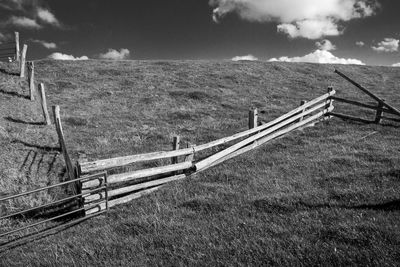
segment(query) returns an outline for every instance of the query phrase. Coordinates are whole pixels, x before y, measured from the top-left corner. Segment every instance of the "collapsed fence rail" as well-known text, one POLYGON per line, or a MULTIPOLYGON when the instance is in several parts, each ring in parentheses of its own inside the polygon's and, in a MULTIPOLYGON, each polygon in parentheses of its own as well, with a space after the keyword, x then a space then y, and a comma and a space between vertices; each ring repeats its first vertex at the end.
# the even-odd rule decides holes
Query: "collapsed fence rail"
MULTIPOLYGON (((330 87, 327 93, 308 102, 303 101, 302 105, 272 121, 258 126, 256 112, 250 112, 249 123, 250 129, 239 133, 204 144, 181 149, 177 149, 178 140, 174 140, 173 151, 163 151, 120 157, 89 162, 78 162, 78 175, 84 177, 89 174, 101 171, 107 172, 118 168, 122 168, 135 163, 171 158, 173 164, 145 169, 108 175, 109 192, 94 193, 83 199, 84 206, 95 200, 107 198, 109 207, 126 202, 156 190, 165 184, 174 181, 184 179, 246 152, 255 149, 269 141, 273 140, 302 127, 314 124, 329 117, 334 108, 332 98, 337 92, 330 87), (195 162, 194 156, 199 152, 229 143, 238 140, 239 142, 195 162), (178 156, 185 156, 185 160, 178 163, 178 156)), ((100 181, 93 180, 81 184, 82 192, 100 185, 100 181)), ((97 212, 105 209, 105 204, 94 207, 93 212, 97 212)), ((87 214, 91 214, 92 210, 87 208, 87 214)))
MULTIPOLYGON (((308 102, 303 101, 299 107, 267 123, 259 123, 257 110, 249 113, 249 129, 229 136, 200 145, 192 145, 179 149, 180 138, 174 138, 173 151, 162 151, 101 160, 90 162, 77 161, 77 166, 73 166, 66 147, 61 123, 60 110, 58 106, 53 106, 54 121, 59 139, 60 146, 66 165, 67 173, 69 180, 52 186, 40 188, 13 196, 0 199, 0 203, 9 200, 57 187, 72 185, 75 190, 74 195, 35 207, 3 216, 0 220, 8 219, 60 205, 70 201, 77 203, 75 208, 57 216, 0 234, 0 238, 55 220, 83 212, 83 218, 89 218, 104 213, 110 208, 120 204, 125 203, 155 191, 169 183, 187 178, 232 158, 259 147, 267 142, 281 137, 297 129, 311 125, 328 118, 333 110, 333 97, 336 92, 330 87, 327 93, 308 102), (135 163, 166 159, 171 158, 168 165, 123 172, 110 175, 109 171, 128 166, 135 163), (195 155, 203 151, 227 144, 234 141, 238 142, 206 157, 195 160, 195 155), (183 160, 179 161, 179 156, 184 156, 183 160)), ((55 227, 13 241, 0 244, 1 248, 8 247, 20 242, 40 237, 64 226, 82 221, 82 217, 67 223, 62 223, 55 227)))
POLYGON ((376 106, 359 102, 354 100, 350 100, 342 98, 336 97, 332 97, 332 99, 342 103, 344 103, 368 109, 372 109, 376 112, 374 120, 369 120, 348 115, 347 114, 335 113, 332 112, 331 115, 342 119, 356 121, 364 123, 374 123, 379 124, 383 120, 387 120, 396 122, 400 122, 400 110, 399 110, 388 103, 382 98, 373 93, 350 78, 338 70, 335 70, 336 75, 337 74, 360 90, 371 98, 378 103, 376 106), (398 118, 383 116, 385 113, 396 116, 398 118))

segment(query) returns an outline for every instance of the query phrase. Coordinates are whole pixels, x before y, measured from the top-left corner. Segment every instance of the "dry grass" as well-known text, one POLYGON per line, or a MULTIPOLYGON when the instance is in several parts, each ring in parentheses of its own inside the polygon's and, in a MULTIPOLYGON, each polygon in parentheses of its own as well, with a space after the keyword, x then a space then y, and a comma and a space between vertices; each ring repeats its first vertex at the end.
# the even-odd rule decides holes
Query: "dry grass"
MULTIPOLYGON (((1 253, 1 265, 113 265, 293 265, 397 265, 400 260, 400 210, 400 143, 399 126, 365 125, 333 120, 296 132, 245 155, 222 164, 186 181, 174 183, 151 195, 112 210, 106 215, 86 222, 50 237, 1 253)), ((199 144, 246 129, 248 108, 256 107, 264 111, 263 120, 270 120, 298 106, 302 99, 308 100, 325 93, 328 86, 333 85, 339 96, 368 100, 333 72, 334 66, 307 64, 177 61, 154 62, 142 61, 111 62, 99 61, 73 62, 39 61, 36 66, 38 81, 46 83, 49 105, 60 105, 68 149, 76 160, 79 152, 86 152, 90 160, 171 148, 172 136, 178 134, 183 140, 199 144)), ((25 190, 32 186, 56 182, 63 178, 62 158, 53 149, 57 144, 54 128, 35 124, 42 120, 39 106, 23 97, 27 95, 26 84, 15 77, 0 73, 0 113, 0 140, 2 148, 0 166, 0 194, 25 190), (25 164, 24 159, 30 150, 44 156, 33 159, 32 152, 25 164)), ((400 108, 400 68, 339 66, 341 70, 400 108)), ((362 115, 370 114, 359 109, 337 105, 337 111, 362 115)))

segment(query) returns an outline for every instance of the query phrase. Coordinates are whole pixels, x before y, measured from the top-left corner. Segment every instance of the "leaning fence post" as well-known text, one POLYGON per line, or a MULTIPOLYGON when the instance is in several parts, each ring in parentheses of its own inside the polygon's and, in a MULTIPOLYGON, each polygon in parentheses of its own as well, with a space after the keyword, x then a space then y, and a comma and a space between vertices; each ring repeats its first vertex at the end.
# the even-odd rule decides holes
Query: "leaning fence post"
POLYGON ((375 122, 377 124, 379 124, 380 123, 382 119, 383 111, 384 103, 382 102, 378 102, 378 106, 376 111, 375 122))
POLYGON ((28 75, 28 79, 30 95, 30 100, 33 101, 34 99, 35 84, 34 83, 34 62, 30 62, 32 61, 28 62, 27 61, 28 75))
POLYGON ((41 105, 45 122, 46 125, 50 125, 51 123, 47 108, 47 103, 46 99, 45 88, 43 83, 40 83, 39 86, 40 95, 41 101, 41 105))
POLYGON ((74 170, 72 164, 72 163, 68 154, 65 143, 65 140, 62 127, 60 115, 60 108, 57 104, 57 106, 52 106, 53 113, 54 117, 54 121, 59 141, 60 146, 66 165, 67 173, 70 180, 74 180, 74 170))
MULTIPOLYGON (((327 98, 325 109, 326 109, 326 110, 333 106, 333 99, 330 97, 327 98)), ((334 90, 332 86, 329 86, 327 90, 328 93, 330 93, 334 90)), ((329 119, 330 118, 332 117, 328 114, 326 114, 325 117, 329 119)))
POLYGON ((252 129, 258 126, 258 111, 256 107, 255 109, 251 110, 249 110, 249 129, 252 129))
MULTIPOLYGON (((178 136, 174 136, 173 139, 173 150, 178 150, 180 145, 180 137, 178 136)), ((177 164, 178 162, 178 157, 172 157, 172 164, 177 164)))
POLYGON ((25 77, 25 71, 26 55, 28 46, 25 44, 24 44, 21 56, 20 65, 20 76, 21 78, 25 77))
POLYGON ((16 48, 15 46, 16 54, 16 61, 19 62, 20 60, 20 52, 19 37, 19 32, 15 32, 15 44, 16 48))
MULTIPOLYGON (((302 106, 308 102, 304 100, 301 100, 300 105, 301 106, 302 106)), ((303 121, 304 117, 300 117, 298 121, 300 122, 303 121)), ((299 113, 302 113, 306 111, 306 108, 305 108, 299 113)))

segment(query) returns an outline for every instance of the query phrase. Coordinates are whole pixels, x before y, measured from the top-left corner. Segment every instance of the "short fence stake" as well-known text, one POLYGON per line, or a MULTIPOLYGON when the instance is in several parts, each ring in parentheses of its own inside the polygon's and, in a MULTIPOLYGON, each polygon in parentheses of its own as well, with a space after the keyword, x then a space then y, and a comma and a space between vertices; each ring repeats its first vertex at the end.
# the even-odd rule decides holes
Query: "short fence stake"
POLYGON ((35 84, 34 83, 34 63, 32 62, 27 62, 28 74, 28 79, 30 94, 30 100, 33 101, 34 99, 35 84))
POLYGON ((250 110, 249 111, 249 129, 252 129, 258 126, 258 112, 257 107, 256 109, 250 110))
POLYGON ((21 78, 25 77, 25 72, 26 56, 28 46, 25 44, 24 44, 21 56, 20 65, 20 76, 21 78))
MULTIPOLYGON (((180 145, 180 137, 178 136, 174 136, 173 139, 173 150, 178 150, 180 145)), ((172 164, 177 164, 178 162, 178 157, 172 157, 172 164)))
MULTIPOLYGON (((194 158, 194 153, 191 153, 193 154, 186 155, 184 159, 185 162, 188 161, 192 162, 194 158)), ((196 147, 195 146, 197 145, 192 144, 188 142, 187 141, 186 148, 196 147)))
POLYGON ((47 125, 50 125, 51 123, 47 108, 47 103, 46 99, 45 88, 43 83, 41 83, 40 85, 39 83, 39 88, 41 99, 41 104, 44 117, 46 126, 47 125))
MULTIPOLYGON (((330 96, 327 100, 326 104, 325 109, 328 109, 333 106, 333 99, 330 98, 330 96)), ((330 93, 334 90, 332 86, 329 86, 327 90, 328 93, 330 93)), ((330 113, 326 114, 325 113, 325 118, 328 119, 333 117, 328 114, 330 113)))
POLYGON ((375 123, 378 124, 381 122, 383 113, 383 109, 384 105, 383 102, 379 102, 378 105, 378 107, 376 113, 375 119, 375 123))
MULTIPOLYGON (((301 106, 305 104, 306 103, 308 102, 304 100, 301 100, 300 105, 301 106)), ((304 118, 305 117, 301 117, 298 121, 301 122, 304 118)), ((306 111, 306 108, 305 108, 300 112, 302 113, 306 111)))
POLYGON ((16 61, 19 62, 20 60, 20 52, 19 37, 19 32, 15 32, 15 42, 16 48, 15 46, 16 50, 16 61))

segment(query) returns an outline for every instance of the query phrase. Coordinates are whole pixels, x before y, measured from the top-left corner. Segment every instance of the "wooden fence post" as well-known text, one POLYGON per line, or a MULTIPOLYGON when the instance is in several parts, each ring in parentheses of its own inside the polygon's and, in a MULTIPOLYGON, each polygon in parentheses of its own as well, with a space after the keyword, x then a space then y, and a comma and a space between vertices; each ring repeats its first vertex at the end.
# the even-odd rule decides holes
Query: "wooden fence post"
POLYGON ((26 55, 28 46, 25 44, 24 44, 21 56, 20 63, 20 76, 21 78, 25 77, 25 71, 26 59, 26 55))
POLYGON ((59 141, 60 146, 66 165, 67 173, 70 180, 72 180, 75 178, 74 169, 71 161, 66 148, 64 135, 63 132, 60 115, 60 108, 57 104, 57 106, 52 106, 53 113, 54 117, 54 121, 59 141))
POLYGON ((28 80, 30 95, 30 100, 33 101, 35 97, 34 96, 35 87, 34 80, 34 62, 30 62, 32 61, 28 62, 27 61, 28 75, 28 80))
MULTIPOLYGON (((180 137, 178 136, 174 136, 173 139, 173 150, 178 150, 180 145, 180 137)), ((171 158, 172 164, 177 164, 178 162, 178 157, 173 157, 171 158)))
POLYGON ((256 107, 255 109, 251 110, 249 110, 249 129, 252 129, 258 126, 258 111, 256 107))
MULTIPOLYGON (((329 108, 333 107, 333 102, 334 100, 330 97, 328 98, 327 99, 325 109, 329 109, 329 108)), ((332 114, 331 116, 328 112, 321 120, 326 120, 332 118, 332 114)), ((334 90, 332 86, 329 86, 327 90, 328 93, 330 93, 334 90)))
POLYGON ((41 99, 41 105, 46 126, 51 124, 49 113, 48 115, 47 104, 45 90, 44 84, 42 83, 39 84, 39 88, 41 99))
POLYGON ((384 105, 383 102, 378 102, 378 107, 376 111, 375 122, 377 124, 379 124, 381 122, 383 113, 383 109, 384 105))
MULTIPOLYGON (((301 106, 302 106, 308 102, 304 100, 301 100, 300 105, 301 106)), ((298 121, 301 122, 304 118, 305 117, 301 117, 301 119, 300 117, 298 121)), ((302 113, 306 111, 306 108, 305 108, 299 113, 302 113)))
POLYGON ((15 42, 16 48, 15 46, 16 50, 16 61, 19 62, 20 60, 20 52, 19 37, 19 32, 15 32, 15 42))
MULTIPOLYGON (((185 162, 188 161, 192 162, 194 158, 194 153, 188 155, 186 155, 184 159, 185 162)), ((192 143, 187 142, 186 147, 187 148, 195 147, 196 145, 194 144, 190 144, 192 143)))

